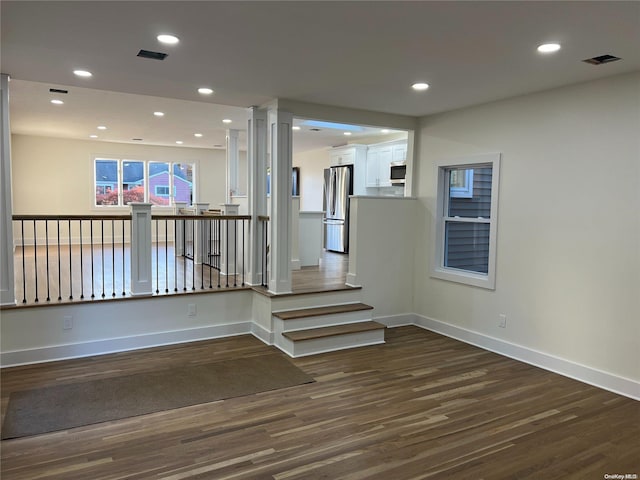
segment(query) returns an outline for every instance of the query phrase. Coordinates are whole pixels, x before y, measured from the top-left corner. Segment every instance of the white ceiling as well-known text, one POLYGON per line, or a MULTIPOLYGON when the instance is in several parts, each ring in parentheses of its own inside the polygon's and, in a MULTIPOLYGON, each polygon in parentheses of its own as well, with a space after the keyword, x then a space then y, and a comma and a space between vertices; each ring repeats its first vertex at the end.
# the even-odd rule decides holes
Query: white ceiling
MULTIPOLYGON (((231 128, 245 129, 246 108, 278 98, 413 116, 422 116, 640 69, 640 2, 506 1, 489 2, 318 1, 277 2, 267 1, 67 1, 1 1, 2 24, 1 69, 12 77, 11 92, 12 132, 86 139, 94 132, 103 140, 132 142, 131 138, 143 138, 144 143, 174 145, 180 139, 185 146, 208 147, 224 144, 224 118, 232 118, 231 128), (588 65, 581 60, 606 53, 622 57, 621 61, 598 66, 588 65), (50 105, 49 87, 69 89, 63 106, 50 105), (557 54, 540 55, 535 46, 553 40, 563 45, 557 54), (163 62, 135 56, 141 48, 170 54, 163 62), (160 45, 155 38, 158 33, 173 33, 182 40, 175 46, 160 45), (432 87, 424 93, 413 92, 409 86, 418 80, 428 82, 432 87), (88 79, 76 78, 71 71, 78 68, 90 70, 94 75, 88 79), (205 98, 195 91, 200 86, 211 86, 216 94, 205 98), (156 109, 167 113, 163 118, 152 117, 156 109), (108 125, 108 131, 96 132, 98 124, 108 125), (204 135, 200 140, 192 136, 196 131, 204 135)), ((294 145, 298 150, 343 143, 342 131, 323 130, 314 134, 296 133, 294 145)))

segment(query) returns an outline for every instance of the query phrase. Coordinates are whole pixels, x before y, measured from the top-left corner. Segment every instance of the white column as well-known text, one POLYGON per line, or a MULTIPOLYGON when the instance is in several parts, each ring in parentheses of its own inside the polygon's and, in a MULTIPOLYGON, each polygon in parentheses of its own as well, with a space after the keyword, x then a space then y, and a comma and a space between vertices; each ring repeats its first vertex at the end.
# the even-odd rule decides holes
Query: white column
POLYGON ((131 209, 131 296, 151 295, 153 291, 152 280, 152 249, 151 226, 151 203, 130 203, 131 209))
POLYGON ((291 257, 292 229, 291 208, 292 186, 292 125, 293 117, 291 113, 282 111, 276 108, 269 110, 269 128, 271 152, 271 202, 270 225, 270 245, 271 267, 269 285, 269 291, 276 294, 288 293, 292 291, 291 257))
MULTIPOLYGON (((237 260, 241 260, 241 251, 238 247, 237 243, 237 239, 241 237, 238 231, 241 226, 240 222, 235 222, 232 220, 223 220, 221 227, 221 256, 220 263, 222 275, 234 275, 241 272, 239 268, 237 260)), ((239 204, 221 204, 222 210, 222 214, 226 216, 239 215, 239 204)))
POLYGON ((226 199, 227 203, 231 203, 232 196, 238 193, 239 181, 239 144, 238 140, 239 130, 235 129, 227 130, 226 139, 226 154, 227 178, 226 199))
MULTIPOLYGON (((194 255, 193 260, 195 264, 207 263, 205 261, 209 254, 208 244, 209 246, 208 229, 205 221, 194 220, 194 237, 193 241, 194 245, 194 255)), ((195 202, 194 205, 195 215, 201 215, 209 209, 209 203, 195 202)))
MULTIPOLYGON (((266 193, 267 163, 267 111, 253 106, 248 111, 247 156, 248 167, 247 171, 248 177, 248 214, 252 217, 250 229, 248 256, 249 261, 247 277, 247 283, 251 285, 260 285, 265 262, 262 255, 263 247, 263 224, 257 217, 267 215, 267 197, 266 193)), ((265 271, 265 282, 267 279, 265 271)))
POLYGON ((0 143, 1 153, 0 168, 1 172, 0 187, 0 274, 0 305, 15 305, 14 275, 12 206, 12 191, 10 133, 9 102, 9 76, 1 73, 0 84, 0 143))
MULTIPOLYGON (((180 256, 184 255, 184 226, 182 221, 176 221, 174 228, 174 256, 180 256)), ((184 215, 183 211, 187 208, 188 204, 187 202, 174 202, 174 215, 184 215)))
POLYGON ((300 257, 299 239, 300 215, 300 197, 293 197, 291 200, 291 251, 291 270, 300 270, 301 266, 300 257))

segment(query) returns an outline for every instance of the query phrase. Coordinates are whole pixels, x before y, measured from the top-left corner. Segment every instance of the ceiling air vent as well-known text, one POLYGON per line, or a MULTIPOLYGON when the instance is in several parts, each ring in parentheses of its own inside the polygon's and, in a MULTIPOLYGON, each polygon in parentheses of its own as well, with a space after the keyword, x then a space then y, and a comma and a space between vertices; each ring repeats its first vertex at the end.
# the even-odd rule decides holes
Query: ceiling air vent
POLYGON ((168 54, 141 49, 138 53, 137 56, 139 57, 158 60, 164 60, 168 55, 168 54))
POLYGON ((620 58, 612 55, 603 55, 599 56, 583 60, 585 62, 594 65, 599 65, 616 61, 620 60, 620 58))
POLYGON ((52 88, 50 88, 49 91, 51 93, 68 94, 68 90, 52 88))

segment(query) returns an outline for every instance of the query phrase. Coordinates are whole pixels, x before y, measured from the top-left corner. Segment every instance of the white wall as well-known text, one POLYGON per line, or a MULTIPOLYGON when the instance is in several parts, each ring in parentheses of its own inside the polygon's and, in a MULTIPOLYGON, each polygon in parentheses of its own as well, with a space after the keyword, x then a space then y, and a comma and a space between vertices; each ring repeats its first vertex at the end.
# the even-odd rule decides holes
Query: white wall
POLYGON ((252 318, 252 291, 240 290, 232 292, 167 296, 122 301, 112 300, 101 300, 63 305, 44 306, 29 309, 21 308, 2 310, 0 352, 3 366, 91 355, 246 333, 250 333, 252 318), (64 316, 72 316, 73 329, 63 330, 64 316), (187 312, 189 303, 195 305, 196 315, 190 317, 187 312))
MULTIPOLYGON (((198 201, 209 202, 213 207, 225 201, 226 159, 224 150, 153 146, 65 139, 20 135, 12 135, 12 186, 14 214, 94 214, 108 210, 94 207, 94 173, 93 160, 95 156, 160 161, 176 161, 196 164, 196 195, 198 201)), ((116 213, 117 209, 108 209, 109 212, 116 213)))
POLYGON ((362 301, 374 307, 373 317, 385 317, 412 312, 413 301, 412 278, 415 242, 414 225, 417 200, 408 198, 362 197, 353 197, 351 201, 349 272, 346 280, 349 284, 362 286, 362 301))
POLYGON ((414 298, 415 312, 422 316, 628 379, 640 380, 640 366, 637 356, 640 344, 640 73, 571 86, 421 119, 418 176, 419 213, 416 224, 417 241, 414 298), (491 291, 430 278, 428 266, 432 245, 432 222, 436 200, 436 160, 486 152, 502 152, 498 223, 496 289, 491 291), (507 328, 498 328, 498 314, 507 314, 507 328))
POLYGON ((294 154, 292 166, 300 168, 300 211, 323 211, 323 197, 324 169, 330 167, 330 156, 327 149, 321 149, 294 154))

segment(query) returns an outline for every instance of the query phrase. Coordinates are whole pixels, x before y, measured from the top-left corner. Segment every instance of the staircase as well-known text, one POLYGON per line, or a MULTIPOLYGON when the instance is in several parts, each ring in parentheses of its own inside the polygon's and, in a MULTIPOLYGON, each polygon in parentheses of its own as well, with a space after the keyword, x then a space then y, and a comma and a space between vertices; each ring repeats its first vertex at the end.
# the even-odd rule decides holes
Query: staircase
POLYGON ((372 307, 354 300, 353 294, 341 292, 339 296, 305 294, 303 298, 283 302, 283 308, 272 312, 274 344, 290 356, 298 357, 357 347, 384 343, 384 332, 385 326, 372 320, 372 307), (296 308, 302 304, 317 306, 296 308), (333 301, 342 301, 345 303, 333 303, 333 301))

